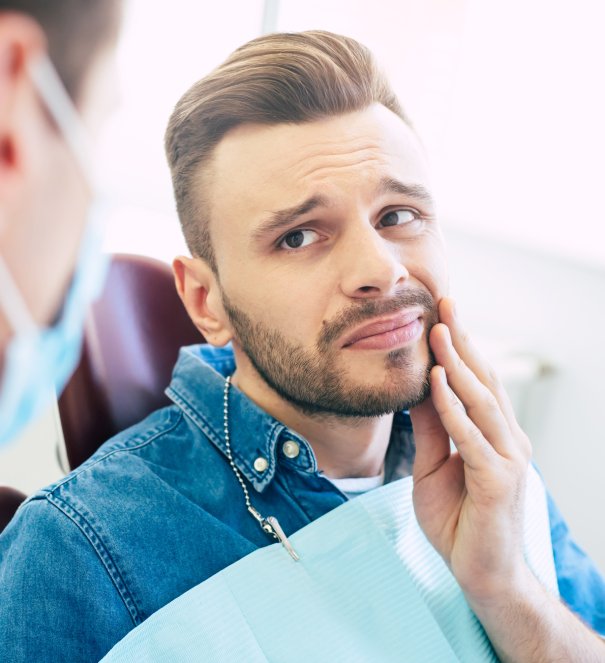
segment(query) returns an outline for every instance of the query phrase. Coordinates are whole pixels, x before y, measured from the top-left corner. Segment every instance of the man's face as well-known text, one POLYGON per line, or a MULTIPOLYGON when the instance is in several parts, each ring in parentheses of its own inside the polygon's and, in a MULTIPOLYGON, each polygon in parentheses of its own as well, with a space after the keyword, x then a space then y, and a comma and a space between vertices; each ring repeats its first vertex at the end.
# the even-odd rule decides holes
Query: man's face
POLYGON ((436 302, 446 293, 447 279, 443 244, 430 196, 426 167, 419 142, 408 126, 386 108, 376 105, 367 110, 311 123, 269 126, 245 125, 229 133, 216 148, 208 179, 212 241, 215 251, 223 304, 233 332, 239 374, 245 372, 247 381, 262 380, 281 396, 304 411, 349 416, 376 416, 413 405, 426 397, 428 372, 432 364, 427 337, 431 326, 437 321, 436 302))

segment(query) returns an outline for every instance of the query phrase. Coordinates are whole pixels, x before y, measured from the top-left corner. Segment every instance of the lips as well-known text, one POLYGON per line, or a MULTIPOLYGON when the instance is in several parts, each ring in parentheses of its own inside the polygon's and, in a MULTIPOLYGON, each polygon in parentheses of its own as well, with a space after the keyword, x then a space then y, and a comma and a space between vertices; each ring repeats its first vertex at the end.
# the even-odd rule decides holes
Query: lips
POLYGON ((423 312, 421 308, 409 310, 400 312, 394 316, 369 323, 355 330, 344 339, 343 347, 347 347, 364 339, 396 330, 408 326, 420 317, 423 312))

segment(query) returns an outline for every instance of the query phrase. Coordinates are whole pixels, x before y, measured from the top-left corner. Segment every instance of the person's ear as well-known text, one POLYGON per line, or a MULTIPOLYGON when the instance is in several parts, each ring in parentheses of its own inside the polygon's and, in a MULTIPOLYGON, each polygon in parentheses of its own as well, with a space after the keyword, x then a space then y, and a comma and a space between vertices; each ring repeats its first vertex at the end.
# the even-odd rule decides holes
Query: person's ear
MULTIPOLYGON (((46 38, 40 26, 32 19, 23 14, 5 11, 0 11, 0 223, 8 217, 12 204, 22 193, 25 166, 24 161, 25 125, 31 114, 25 107, 29 104, 40 104, 27 70, 28 62, 46 50, 46 38)), ((0 234, 4 231, 0 225, 0 234)))
POLYGON ((192 321, 208 342, 216 346, 223 346, 233 338, 233 332, 227 315, 222 304, 219 284, 216 275, 208 264, 203 259, 178 256, 172 263, 176 289, 192 321))

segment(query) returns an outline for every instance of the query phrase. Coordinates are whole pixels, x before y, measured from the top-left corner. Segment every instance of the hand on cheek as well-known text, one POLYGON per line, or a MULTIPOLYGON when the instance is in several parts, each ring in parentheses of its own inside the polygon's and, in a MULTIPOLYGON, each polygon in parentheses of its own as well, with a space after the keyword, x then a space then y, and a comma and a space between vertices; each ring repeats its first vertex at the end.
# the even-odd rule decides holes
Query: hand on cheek
POLYGON ((443 298, 439 306, 440 322, 431 329, 430 342, 437 364, 431 371, 431 398, 411 412, 417 450, 414 472, 414 501, 417 517, 428 538, 448 564, 468 597, 475 601, 490 601, 494 596, 513 589, 526 570, 523 559, 523 510, 526 475, 531 452, 529 441, 517 423, 508 397, 487 363, 474 347, 458 321, 451 298, 443 298), (451 454, 449 438, 454 442, 457 452, 451 454))

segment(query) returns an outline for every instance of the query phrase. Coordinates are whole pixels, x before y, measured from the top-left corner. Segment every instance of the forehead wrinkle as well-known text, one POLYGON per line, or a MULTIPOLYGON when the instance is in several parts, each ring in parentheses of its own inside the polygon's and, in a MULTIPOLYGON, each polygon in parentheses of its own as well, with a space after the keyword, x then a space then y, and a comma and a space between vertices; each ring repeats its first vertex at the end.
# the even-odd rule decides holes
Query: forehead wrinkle
POLYGON ((370 136, 352 135, 350 136, 343 136, 335 137, 329 136, 308 145, 308 150, 318 152, 338 155, 357 152, 365 150, 377 150, 382 148, 383 141, 378 137, 370 136))
POLYGON ((298 148, 304 159, 315 153, 326 156, 335 155, 344 155, 366 150, 379 150, 383 148, 382 141, 378 139, 358 136, 350 136, 352 137, 325 138, 306 145, 301 146, 298 148))
POLYGON ((337 158, 333 154, 328 157, 319 159, 318 162, 312 163, 305 162, 300 165, 300 169, 294 172, 294 176, 303 181, 315 178, 319 178, 345 170, 355 170, 372 167, 381 167, 387 165, 387 161, 384 156, 373 151, 363 150, 354 154, 348 153, 337 158))
POLYGON ((321 165, 326 162, 330 165, 341 166, 354 165, 358 162, 366 160, 372 155, 384 153, 384 148, 380 141, 355 136, 348 139, 328 139, 301 146, 296 146, 296 159, 289 168, 295 171, 297 177, 306 177, 309 173, 317 168, 317 162, 321 165))

